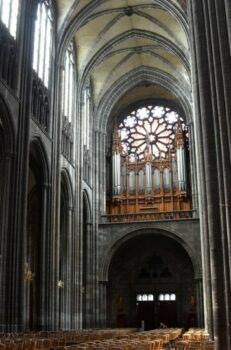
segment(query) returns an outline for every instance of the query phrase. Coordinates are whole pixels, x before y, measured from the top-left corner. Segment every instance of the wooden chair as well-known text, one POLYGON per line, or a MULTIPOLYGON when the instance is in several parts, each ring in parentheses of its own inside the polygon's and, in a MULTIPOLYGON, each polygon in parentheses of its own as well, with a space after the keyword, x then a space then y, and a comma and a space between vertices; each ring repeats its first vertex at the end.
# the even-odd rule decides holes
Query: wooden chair
POLYGON ((215 349, 215 345, 214 341, 205 341, 204 344, 204 349, 207 350, 214 350, 215 349))
POLYGON ((184 340, 177 340, 179 341, 175 342, 175 349, 178 350, 187 350, 188 348, 188 341, 184 340))

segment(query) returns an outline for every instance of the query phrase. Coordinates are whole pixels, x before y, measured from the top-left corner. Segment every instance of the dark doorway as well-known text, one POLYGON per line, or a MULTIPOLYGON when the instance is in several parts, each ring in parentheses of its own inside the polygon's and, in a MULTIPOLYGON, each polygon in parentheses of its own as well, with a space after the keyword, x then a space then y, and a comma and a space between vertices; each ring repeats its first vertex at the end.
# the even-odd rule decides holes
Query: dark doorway
POLYGON ((149 302, 139 302, 137 306, 137 316, 138 322, 137 326, 140 327, 142 326, 142 322, 144 322, 144 326, 145 330, 148 330, 153 329, 157 327, 157 323, 156 316, 157 316, 155 310, 155 303, 151 301, 147 301, 149 302))
POLYGON ((159 325, 161 322, 168 327, 175 327, 177 326, 176 322, 177 318, 177 308, 176 301, 161 301, 163 302, 159 302, 158 313, 158 315, 159 325))
POLYGON ((137 327, 141 327, 143 323, 145 330, 155 329, 160 327, 160 323, 162 323, 168 327, 177 327, 177 305, 176 301, 142 301, 137 303, 137 327))

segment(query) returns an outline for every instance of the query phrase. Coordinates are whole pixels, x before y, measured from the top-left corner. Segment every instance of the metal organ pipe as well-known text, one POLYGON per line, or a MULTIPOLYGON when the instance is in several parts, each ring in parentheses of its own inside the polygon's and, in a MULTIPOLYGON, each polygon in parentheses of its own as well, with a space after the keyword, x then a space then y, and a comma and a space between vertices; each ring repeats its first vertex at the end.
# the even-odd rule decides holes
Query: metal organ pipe
POLYGON ((114 152, 112 157, 113 159, 113 193, 114 195, 118 195, 120 194, 121 184, 121 179, 120 172, 121 162, 120 153, 116 152, 114 152))
POLYGON ((185 150, 181 145, 178 149, 177 147, 177 163, 178 177, 178 181, 179 191, 185 192, 186 190, 186 174, 185 157, 185 150))
POLYGON ((145 166, 146 174, 146 192, 148 193, 152 193, 152 168, 151 163, 147 162, 145 166))
POLYGON ((185 192, 187 187, 186 184, 186 163, 185 144, 185 136, 182 128, 182 124, 179 122, 177 126, 176 133, 176 142, 177 162, 178 183, 179 191, 184 192, 185 192))

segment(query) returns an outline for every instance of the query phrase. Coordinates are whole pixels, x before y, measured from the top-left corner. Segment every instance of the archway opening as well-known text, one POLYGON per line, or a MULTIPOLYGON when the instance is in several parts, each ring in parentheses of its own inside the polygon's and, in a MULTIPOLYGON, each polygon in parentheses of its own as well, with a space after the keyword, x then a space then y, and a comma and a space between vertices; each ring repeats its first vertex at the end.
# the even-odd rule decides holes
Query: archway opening
POLYGON ((29 161, 28 187, 27 212, 27 232, 28 238, 27 243, 26 264, 28 264, 28 269, 33 272, 33 277, 29 278, 27 283, 28 307, 28 327, 30 330, 39 329, 39 324, 38 324, 40 309, 41 275, 40 271, 41 259, 41 243, 42 236, 41 232, 42 228, 42 186, 44 181, 42 167, 40 161, 36 155, 35 149, 34 145, 31 145, 31 149, 29 161))
POLYGON ((48 241, 49 238, 47 232, 47 214, 48 188, 47 184, 48 178, 46 160, 41 145, 38 140, 33 140, 30 145, 29 160, 28 182, 27 193, 27 242, 25 262, 25 274, 24 278, 26 283, 27 324, 27 328, 31 330, 42 330, 42 321, 41 321, 44 310, 44 295, 47 275, 45 278, 47 263, 46 265, 48 241))
POLYGON ((82 235, 83 233, 82 244, 82 259, 83 263, 82 278, 82 303, 83 307, 82 312, 82 327, 85 328, 91 327, 91 320, 92 312, 91 303, 90 299, 91 291, 89 287, 92 276, 91 267, 91 228, 90 221, 91 223, 90 210, 89 203, 87 194, 84 191, 83 196, 83 218, 82 216, 83 224, 83 228, 82 235))
POLYGON ((70 325, 70 320, 69 316, 70 310, 70 300, 69 295, 71 288, 70 284, 71 278, 71 270, 70 272, 71 258, 70 244, 71 234, 71 224, 72 220, 71 215, 71 203, 72 201, 70 197, 68 179, 65 172, 62 172, 61 177, 61 185, 60 208, 60 230, 59 253, 59 280, 58 284, 59 290, 59 329, 67 329, 70 325))
POLYGON ((108 308, 108 322, 110 326, 124 327, 127 326, 138 327, 146 329, 158 328, 161 322, 165 324, 169 327, 195 327, 197 323, 196 298, 196 284, 194 278, 194 270, 192 262, 188 254, 182 246, 173 239, 160 234, 142 234, 141 236, 131 239, 122 245, 115 253, 111 261, 109 271, 108 308))

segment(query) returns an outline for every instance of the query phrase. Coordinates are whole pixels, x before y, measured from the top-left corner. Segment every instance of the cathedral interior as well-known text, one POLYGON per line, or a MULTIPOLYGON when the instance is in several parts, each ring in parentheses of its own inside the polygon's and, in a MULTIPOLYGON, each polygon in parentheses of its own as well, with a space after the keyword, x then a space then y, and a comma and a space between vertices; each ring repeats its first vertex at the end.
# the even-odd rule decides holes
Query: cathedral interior
POLYGON ((76 330, 102 328, 142 328, 147 331, 158 328, 161 323, 173 328, 204 328, 218 350, 231 349, 231 105, 231 0, 0 0, 0 287, 0 334, 40 331, 76 330))

